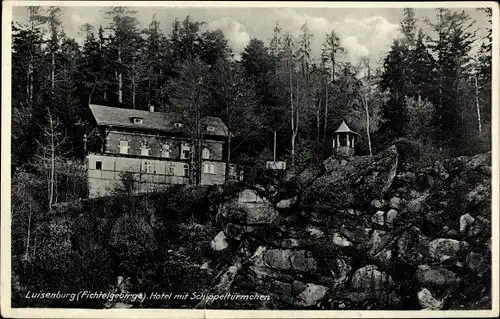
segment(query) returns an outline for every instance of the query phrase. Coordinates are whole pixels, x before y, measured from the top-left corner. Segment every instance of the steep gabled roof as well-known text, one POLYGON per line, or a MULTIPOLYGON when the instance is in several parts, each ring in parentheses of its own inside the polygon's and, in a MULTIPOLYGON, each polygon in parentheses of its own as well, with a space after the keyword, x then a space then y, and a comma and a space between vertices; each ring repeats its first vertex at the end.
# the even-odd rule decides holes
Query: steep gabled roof
MULTIPOLYGON (((185 128, 176 127, 175 123, 183 123, 181 115, 176 113, 153 112, 142 110, 131 109, 112 107, 93 104, 88 105, 98 126, 110 126, 124 128, 128 128, 140 130, 151 130, 172 133, 181 133, 185 128), (138 118, 142 119, 142 123, 134 123, 134 118, 138 118)), ((202 120, 204 126, 211 126, 215 129, 204 133, 215 136, 227 136, 227 128, 220 118, 216 117, 204 117, 202 120)))
POLYGON ((343 120, 339 127, 335 132, 336 133, 350 133, 357 134, 357 133, 353 131, 349 128, 345 122, 345 120, 343 120))

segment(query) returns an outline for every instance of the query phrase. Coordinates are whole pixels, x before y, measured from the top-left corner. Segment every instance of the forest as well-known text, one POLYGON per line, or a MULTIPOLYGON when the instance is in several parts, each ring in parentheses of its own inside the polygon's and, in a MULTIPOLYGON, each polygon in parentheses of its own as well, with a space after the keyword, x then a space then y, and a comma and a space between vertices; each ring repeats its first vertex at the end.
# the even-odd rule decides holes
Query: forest
MULTIPOLYGON (((83 137, 92 128, 88 105, 93 104, 148 110, 151 105, 160 112, 180 112, 187 120, 195 114, 220 117, 229 129, 227 156, 244 169, 246 180, 253 181, 273 157, 273 134, 277 133, 277 159, 286 161, 291 171, 299 171, 311 163, 322 161, 331 154, 332 134, 343 119, 359 136, 355 152, 360 155, 374 155, 393 144, 399 144, 408 149, 415 165, 421 167, 449 157, 484 153, 491 149, 492 55, 491 9, 476 9, 489 18, 488 28, 479 32, 470 16, 462 10, 437 8, 433 17, 418 17, 412 8, 403 9, 404 17, 400 23, 401 38, 395 40, 377 68, 365 57, 356 65, 341 58, 348 53, 335 29, 323 34, 312 34, 306 23, 301 26, 299 38, 295 38, 277 22, 271 39, 251 39, 240 58, 236 59, 222 30, 206 30, 204 21, 194 21, 190 16, 173 20, 170 34, 164 34, 155 14, 147 27, 140 26, 133 7, 112 7, 102 13, 109 23, 105 25, 84 24, 79 28, 84 36, 83 44, 65 35, 61 7, 48 7, 26 7, 29 18, 25 23, 12 23, 12 256, 35 257, 37 237, 30 234, 46 217, 42 212, 51 210, 54 205, 86 197, 85 155, 83 137), (321 56, 315 56, 310 48, 312 37, 324 38, 321 56)), ((64 228, 48 226, 38 231, 64 235, 64 228)), ((48 270, 54 263, 39 253, 39 258, 46 258, 48 270)))

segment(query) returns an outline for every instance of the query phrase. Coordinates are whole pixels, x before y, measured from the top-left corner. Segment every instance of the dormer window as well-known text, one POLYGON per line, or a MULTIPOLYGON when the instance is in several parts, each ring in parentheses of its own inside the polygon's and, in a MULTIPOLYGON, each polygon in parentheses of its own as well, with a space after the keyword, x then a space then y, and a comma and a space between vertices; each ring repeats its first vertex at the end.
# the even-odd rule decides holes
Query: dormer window
POLYGON ((207 128, 207 131, 214 132, 215 131, 215 127, 213 126, 207 126, 206 130, 207 128))
POLYGON ((143 118, 139 117, 133 117, 132 119, 134 124, 143 124, 143 118))
POLYGON ((183 126, 183 124, 179 122, 177 122, 174 124, 175 128, 182 128, 183 126))

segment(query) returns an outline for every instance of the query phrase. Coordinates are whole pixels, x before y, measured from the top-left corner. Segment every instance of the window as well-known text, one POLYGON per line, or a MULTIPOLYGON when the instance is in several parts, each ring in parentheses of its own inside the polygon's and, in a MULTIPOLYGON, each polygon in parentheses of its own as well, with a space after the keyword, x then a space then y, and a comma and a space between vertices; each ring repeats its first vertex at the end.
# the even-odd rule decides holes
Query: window
POLYGON ((101 170, 102 168, 102 162, 100 161, 96 161, 96 170, 101 170))
POLYGON ((133 119, 133 123, 136 124, 143 124, 143 118, 138 117, 134 117, 133 119))
POLYGON ((162 147, 161 156, 165 158, 169 158, 170 156, 170 145, 169 145, 165 143, 165 144, 162 145, 162 147))
POLYGON ((204 148, 202 151, 202 159, 210 159, 210 150, 208 148, 204 148))
POLYGON ((167 172, 168 175, 174 175, 175 171, 175 168, 173 163, 169 163, 168 169, 167 172))
POLYGON ((129 144, 128 146, 128 141, 126 140, 120 140, 119 149, 120 147, 120 154, 128 154, 129 144))
POLYGON ((189 166, 190 165, 186 164, 184 166, 184 175, 185 177, 189 177, 189 166))
POLYGON ((149 156, 149 152, 148 143, 144 141, 141 144, 141 155, 144 156, 149 156))
POLYGON ((207 126, 206 130, 207 128, 207 131, 214 132, 215 131, 215 127, 213 126, 207 126))
POLYGON ((181 159, 189 159, 190 157, 190 146, 185 144, 182 144, 181 147, 181 159))
POLYGON ((204 173, 209 174, 215 174, 215 164, 211 163, 204 163, 204 173))
POLYGON ((146 173, 155 173, 155 167, 153 162, 144 162, 143 171, 146 173))
POLYGON ((175 128, 182 128, 183 126, 183 124, 178 122, 177 122, 174 124, 175 128))

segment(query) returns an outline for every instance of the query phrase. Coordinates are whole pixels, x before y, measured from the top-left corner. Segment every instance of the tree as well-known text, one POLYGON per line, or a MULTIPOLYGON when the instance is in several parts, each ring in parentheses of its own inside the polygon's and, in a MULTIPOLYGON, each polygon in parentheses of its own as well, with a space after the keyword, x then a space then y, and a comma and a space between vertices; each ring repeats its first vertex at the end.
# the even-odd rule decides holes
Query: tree
POLYGON ((390 99, 383 109, 383 115, 386 120, 387 131, 392 133, 396 137, 404 135, 404 128, 406 124, 406 116, 404 106, 404 99, 408 91, 408 86, 410 82, 410 78, 408 66, 408 59, 409 53, 408 48, 399 41, 395 40, 392 45, 390 50, 384 61, 384 72, 381 79, 380 86, 382 90, 386 90, 390 92, 390 99))
POLYGON ((273 70, 272 60, 271 56, 268 51, 268 48, 265 47, 264 42, 253 37, 245 48, 241 56, 241 63, 247 75, 258 81, 264 79, 267 73, 273 70))
POLYGON ((209 66, 213 66, 220 59, 228 59, 232 56, 232 51, 228 44, 228 41, 225 36, 222 30, 218 29, 213 31, 206 31, 202 33, 201 46, 201 52, 200 59, 209 66))
POLYGON ((64 132, 61 132, 61 123, 58 118, 54 117, 50 109, 47 108, 46 113, 45 124, 40 126, 43 133, 43 139, 36 141, 39 147, 37 157, 38 161, 37 166, 44 171, 48 170, 47 182, 48 196, 48 206, 51 210, 53 204, 56 200, 55 196, 56 180, 56 162, 58 158, 63 155, 62 151, 62 147, 66 141, 67 137, 64 132))
POLYGON ((31 239, 32 231, 36 226, 39 218, 41 214, 36 214, 41 211, 37 190, 40 188, 41 184, 35 175, 29 173, 22 169, 13 175, 11 195, 12 193, 12 226, 13 252, 17 251, 16 247, 22 241, 24 245, 24 260, 30 260, 30 249, 32 244, 31 239))
POLYGON ((145 44, 146 46, 145 50, 147 74, 147 106, 155 105, 160 106, 162 95, 161 88, 164 83, 165 72, 163 72, 162 64, 165 60, 164 45, 166 40, 164 35, 161 32, 159 28, 160 24, 156 19, 154 14, 152 20, 148 28, 144 32, 146 36, 145 44))
POLYGON ((191 166, 190 182, 196 185, 200 185, 201 179, 202 160, 201 156, 204 137, 203 118, 206 115, 209 97, 209 92, 207 88, 207 75, 210 69, 198 58, 184 62, 181 68, 178 72, 180 77, 171 82, 172 92, 172 100, 174 107, 178 113, 182 114, 184 125, 190 141, 191 151, 191 166))
POLYGON ((420 29, 414 44, 414 49, 409 53, 410 81, 407 95, 416 98, 420 95, 421 96, 428 99, 435 99, 435 94, 436 80, 437 76, 436 71, 436 62, 432 55, 429 51, 428 47, 424 41, 425 36, 422 30, 420 29))
MULTIPOLYGON (((129 72, 134 59, 137 55, 137 49, 140 36, 137 18, 135 17, 136 11, 124 8, 125 7, 114 7, 110 10, 105 12, 107 18, 111 20, 108 28, 111 32, 110 39, 108 47, 110 51, 114 67, 115 76, 117 84, 117 93, 118 103, 123 104, 123 77, 124 73, 129 72)), ((134 70, 132 70, 133 76, 135 76, 134 70)))
POLYGON ((294 44, 292 39, 289 33, 286 33, 283 40, 283 48, 286 71, 288 74, 289 88, 288 86, 289 94, 290 121, 291 135, 291 166, 293 167, 295 163, 295 148, 296 138, 299 131, 300 123, 300 88, 298 75, 295 71, 295 57, 293 52, 294 44), (294 83, 294 74, 295 76, 295 86, 294 83))
POLYGON ((60 17, 61 13, 61 8, 54 6, 48 7, 48 15, 41 19, 49 24, 50 35, 50 39, 48 45, 48 49, 51 59, 51 66, 50 70, 51 74, 50 78, 51 88, 51 98, 53 101, 55 92, 56 70, 56 55, 59 49, 59 44, 60 38, 59 29, 61 25, 60 17))
POLYGON ((438 128, 436 137, 441 143, 450 146, 456 146, 461 137, 459 113, 456 107, 460 95, 459 88, 460 79, 467 77, 467 73, 468 67, 471 61, 469 54, 472 45, 475 40, 474 33, 471 29, 473 23, 470 18, 464 11, 460 12, 452 12, 450 9, 437 9, 437 22, 433 23, 427 20, 427 23, 434 29, 438 36, 434 39, 431 46, 438 58, 438 97, 436 107, 436 111, 435 124, 438 128))
POLYGON ((421 143, 428 142, 424 140, 426 137, 430 136, 429 131, 432 130, 431 125, 435 110, 431 102, 427 100, 422 100, 420 96, 416 99, 412 97, 406 97, 406 101, 405 105, 407 110, 408 118, 407 134, 412 140, 417 141, 421 143))
POLYGON ((403 45, 407 46, 411 50, 414 48, 417 40, 417 32, 418 34, 417 24, 418 20, 415 15, 414 9, 410 8, 403 8, 403 15, 404 17, 400 24, 400 28, 404 36, 402 42, 403 40, 403 45))
POLYGON ((325 68, 329 67, 330 71, 330 80, 332 83, 335 82, 335 73, 336 59, 336 55, 345 52, 345 50, 340 44, 340 39, 333 28, 330 34, 326 34, 325 41, 323 44, 321 55, 321 61, 325 68))
POLYGON ((175 19, 172 25, 172 31, 170 37, 171 48, 172 52, 171 55, 175 61, 177 68, 185 61, 194 59, 200 56, 202 49, 202 36, 201 27, 206 24, 204 22, 192 21, 190 16, 187 16, 182 22, 177 19, 175 19))
POLYGON ((215 65, 212 73, 211 88, 214 101, 220 109, 214 109, 215 113, 219 115, 228 128, 227 135, 226 180, 229 178, 229 166, 231 162, 233 152, 240 146, 247 141, 258 138, 263 127, 263 122, 256 112, 259 101, 257 97, 253 83, 246 80, 244 71, 242 67, 235 63, 230 62, 224 59, 220 59, 215 65))
POLYGON ((43 55, 42 51, 43 35, 42 24, 39 19, 40 11, 40 7, 27 7, 28 15, 28 22, 23 25, 18 23, 12 25, 12 118, 12 162, 14 166, 19 166, 28 162, 28 154, 32 154, 36 146, 33 139, 37 132, 33 119, 41 101, 40 86, 43 76, 43 55))

